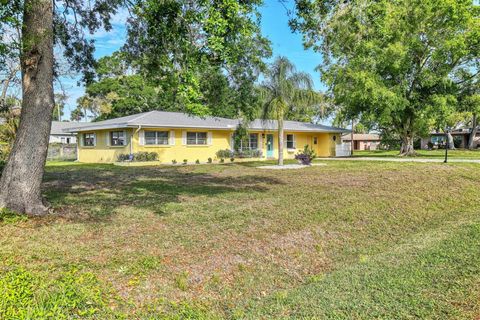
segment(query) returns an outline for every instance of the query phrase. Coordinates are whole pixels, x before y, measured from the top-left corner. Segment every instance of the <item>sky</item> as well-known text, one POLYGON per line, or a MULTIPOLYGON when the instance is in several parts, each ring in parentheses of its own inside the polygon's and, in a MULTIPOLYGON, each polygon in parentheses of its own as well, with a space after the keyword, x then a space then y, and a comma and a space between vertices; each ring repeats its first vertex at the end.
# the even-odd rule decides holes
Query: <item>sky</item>
MULTIPOLYGON (((280 55, 285 56, 296 65, 298 71, 303 71, 309 73, 314 81, 315 89, 324 91, 325 87, 321 82, 319 73, 314 70, 321 62, 321 55, 310 50, 305 50, 302 44, 302 36, 299 34, 293 34, 288 25, 288 19, 286 6, 292 6, 292 2, 284 5, 277 0, 265 0, 265 4, 260 9, 261 17, 261 28, 263 35, 267 37, 271 42, 273 54, 272 59, 280 55)), ((126 30, 125 25, 127 16, 127 12, 121 12, 112 18, 113 29, 108 32, 101 30, 94 34, 91 38, 95 39, 96 46, 95 57, 98 58, 109 55, 120 48, 123 44, 126 38, 126 30)), ((63 77, 61 81, 63 87, 66 91, 68 96, 63 120, 69 120, 71 111, 76 107, 76 102, 77 98, 83 95, 85 90, 84 86, 78 86, 78 78, 75 77, 71 78, 63 77)))

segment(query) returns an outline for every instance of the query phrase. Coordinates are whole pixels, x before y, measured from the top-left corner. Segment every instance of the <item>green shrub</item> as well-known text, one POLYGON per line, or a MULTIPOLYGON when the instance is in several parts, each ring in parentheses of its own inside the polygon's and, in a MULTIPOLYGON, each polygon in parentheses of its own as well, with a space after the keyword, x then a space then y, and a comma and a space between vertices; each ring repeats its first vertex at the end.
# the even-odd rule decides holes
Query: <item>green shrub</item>
POLYGON ((177 164, 177 160, 175 159, 173 159, 172 162, 172 164, 177 164))
POLYGON ((217 151, 216 155, 218 159, 239 158, 259 158, 262 156, 262 152, 259 150, 244 150, 232 151, 228 149, 224 149, 226 150, 221 150, 217 151))
POLYGON ((225 150, 218 150, 216 153, 217 158, 222 159, 230 158, 234 156, 234 152, 228 149, 223 149, 225 150))
POLYGON ((210 156, 208 159, 208 163, 212 163, 213 161, 213 160, 210 156))
POLYGON ((224 158, 221 158, 220 161, 220 163, 224 163, 224 158))
POLYGON ((196 164, 200 164, 200 160, 198 158, 195 162, 196 164))
POLYGON ((128 154, 119 154, 117 157, 117 161, 122 162, 131 160, 130 159, 130 155, 128 154))
POLYGON ((154 152, 139 152, 133 154, 133 161, 154 161, 158 160, 158 153, 154 152))
POLYGON ((185 158, 183 161, 183 165, 184 163, 186 165, 188 162, 187 158, 186 160, 185 158))
POLYGON ((234 162, 235 158, 233 157, 231 157, 230 160, 232 162, 234 162))
POLYGON ((0 160, 0 174, 1 174, 6 164, 6 161, 2 160, 0 160))
POLYGON ((151 161, 157 161, 158 159, 158 153, 156 152, 137 152, 139 153, 129 154, 121 154, 117 156, 117 160, 120 162, 129 161, 136 161, 140 162, 151 161))
POLYGON ((316 155, 313 149, 308 146, 310 145, 305 145, 304 149, 295 155, 295 159, 296 159, 300 162, 305 165, 310 165, 312 160, 313 159, 317 156, 316 155))
POLYGON ((260 158, 262 155, 262 151, 260 150, 240 150, 235 152, 235 157, 240 158, 260 158))

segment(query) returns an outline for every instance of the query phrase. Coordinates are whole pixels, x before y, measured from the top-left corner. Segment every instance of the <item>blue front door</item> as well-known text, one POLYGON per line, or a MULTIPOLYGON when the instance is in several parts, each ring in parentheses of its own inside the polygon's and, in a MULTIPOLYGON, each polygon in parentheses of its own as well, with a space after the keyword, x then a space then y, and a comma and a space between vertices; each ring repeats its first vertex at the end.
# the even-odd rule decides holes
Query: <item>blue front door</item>
POLYGON ((267 134, 266 139, 267 137, 266 142, 267 151, 266 154, 267 158, 271 158, 274 157, 273 149, 274 149, 273 145, 274 141, 273 134, 267 134))

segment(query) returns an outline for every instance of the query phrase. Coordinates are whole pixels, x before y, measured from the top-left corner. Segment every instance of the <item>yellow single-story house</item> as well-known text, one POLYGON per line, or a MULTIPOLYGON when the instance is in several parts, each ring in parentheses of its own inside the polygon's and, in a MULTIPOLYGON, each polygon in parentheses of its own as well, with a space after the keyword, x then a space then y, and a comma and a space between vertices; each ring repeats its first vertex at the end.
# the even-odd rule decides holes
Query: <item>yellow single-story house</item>
MULTIPOLYGON (((234 131, 241 122, 237 120, 215 117, 208 117, 204 118, 176 112, 151 111, 143 113, 102 121, 83 124, 65 129, 65 132, 76 133, 78 140, 78 161, 86 163, 109 163, 116 162, 119 155, 132 154, 143 151, 156 152, 161 163, 171 163, 175 159, 179 164, 185 159, 189 162, 207 162, 208 158, 216 159, 217 150, 234 149, 234 131)), ((335 146, 341 143, 341 135, 349 130, 316 124, 293 121, 284 121, 284 158, 291 158, 306 145, 311 146, 318 156, 327 157, 335 156, 335 146)), ((242 144, 241 149, 256 150, 261 151, 261 159, 274 159, 278 157, 277 121, 254 120, 248 124, 248 138, 242 144)))

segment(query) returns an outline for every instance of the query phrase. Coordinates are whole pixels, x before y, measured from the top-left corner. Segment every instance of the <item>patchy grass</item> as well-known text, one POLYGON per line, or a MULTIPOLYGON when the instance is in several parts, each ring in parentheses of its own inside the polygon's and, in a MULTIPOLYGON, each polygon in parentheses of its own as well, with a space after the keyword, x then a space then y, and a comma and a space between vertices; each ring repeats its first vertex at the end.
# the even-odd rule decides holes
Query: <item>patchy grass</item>
POLYGON ((0 301, 9 296, 9 303, 0 304, 0 318, 12 313, 18 318, 40 318, 35 309, 53 317, 210 319, 215 318, 435 318, 474 318, 480 316, 480 226, 478 193, 480 174, 477 164, 459 164, 389 163, 342 161, 295 171, 257 170, 258 163, 238 163, 221 165, 130 167, 57 163, 47 166, 43 193, 57 213, 52 216, 0 224, 0 301), (77 281, 62 280, 73 271, 77 281), (22 315, 19 310, 31 310, 22 315))
MULTIPOLYGON (((353 157, 396 157, 400 154, 398 150, 371 150, 373 151, 365 150, 360 151, 354 151, 353 157)), ((480 159, 480 150, 457 149, 455 150, 448 150, 448 157, 454 158, 465 159, 480 159)), ((439 149, 441 150, 416 150, 418 157, 425 158, 445 158, 445 150, 439 149)))

